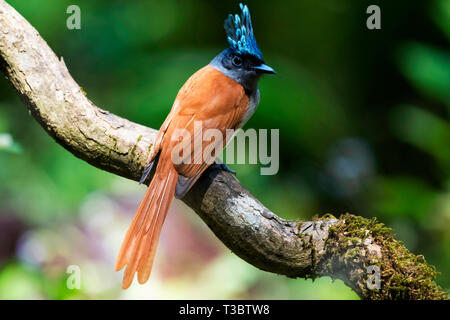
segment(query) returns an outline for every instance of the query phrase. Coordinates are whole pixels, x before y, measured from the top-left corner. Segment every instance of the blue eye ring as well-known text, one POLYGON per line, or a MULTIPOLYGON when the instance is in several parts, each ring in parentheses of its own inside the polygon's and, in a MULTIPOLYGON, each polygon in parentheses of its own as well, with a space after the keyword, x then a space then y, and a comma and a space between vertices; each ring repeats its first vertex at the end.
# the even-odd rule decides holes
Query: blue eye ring
POLYGON ((234 55, 232 59, 232 61, 233 65, 237 67, 241 67, 243 63, 243 61, 241 57, 237 55, 234 55))

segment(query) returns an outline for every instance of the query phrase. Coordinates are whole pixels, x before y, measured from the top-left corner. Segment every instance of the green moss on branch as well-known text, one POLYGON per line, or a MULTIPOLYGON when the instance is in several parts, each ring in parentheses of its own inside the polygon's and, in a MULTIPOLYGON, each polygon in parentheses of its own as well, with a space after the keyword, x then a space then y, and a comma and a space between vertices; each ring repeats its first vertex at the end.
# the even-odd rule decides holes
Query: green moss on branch
POLYGON ((363 299, 414 299, 448 299, 447 293, 435 283, 435 279, 438 273, 435 268, 427 263, 422 255, 415 255, 406 248, 401 241, 396 240, 393 236, 391 230, 375 218, 369 219, 349 214, 345 214, 339 217, 339 222, 329 228, 329 234, 325 248, 325 252, 321 257, 318 267, 321 274, 327 274, 335 278, 341 279, 354 289, 363 299), (368 280, 372 273, 368 273, 370 265, 374 269, 379 270, 379 289, 368 285, 368 280))

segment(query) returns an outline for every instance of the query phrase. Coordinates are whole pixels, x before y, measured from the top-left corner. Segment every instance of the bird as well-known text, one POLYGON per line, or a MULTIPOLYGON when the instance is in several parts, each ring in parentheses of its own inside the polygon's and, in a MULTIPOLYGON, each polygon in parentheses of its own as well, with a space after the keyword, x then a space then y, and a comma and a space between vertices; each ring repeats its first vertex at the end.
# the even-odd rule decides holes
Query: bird
MULTIPOLYGON (((125 267, 122 284, 123 289, 130 287, 136 273, 138 282, 142 285, 149 279, 153 264, 162 227, 173 198, 181 199, 191 188, 208 167, 218 163, 212 163, 222 147, 218 144, 218 152, 212 152, 208 159, 203 159, 200 154, 208 146, 199 134, 194 134, 195 125, 201 123, 201 129, 213 129, 219 132, 225 144, 232 138, 225 132, 230 129, 236 130, 242 127, 254 113, 260 101, 260 94, 257 81, 265 74, 275 74, 274 69, 266 65, 255 38, 248 6, 240 3, 241 14, 229 14, 224 24, 229 46, 212 59, 208 64, 193 74, 179 90, 169 114, 161 126, 148 158, 146 166, 140 182, 145 182, 150 172, 154 171, 151 181, 122 243, 116 262, 115 268, 118 272, 125 267), (181 161, 173 161, 174 150, 181 145, 190 146, 181 161), (188 138, 183 140, 173 138, 181 129, 188 133, 188 138), (199 161, 183 161, 189 158, 201 159, 199 161)), ((227 166, 220 163, 218 169, 229 170, 227 166)))

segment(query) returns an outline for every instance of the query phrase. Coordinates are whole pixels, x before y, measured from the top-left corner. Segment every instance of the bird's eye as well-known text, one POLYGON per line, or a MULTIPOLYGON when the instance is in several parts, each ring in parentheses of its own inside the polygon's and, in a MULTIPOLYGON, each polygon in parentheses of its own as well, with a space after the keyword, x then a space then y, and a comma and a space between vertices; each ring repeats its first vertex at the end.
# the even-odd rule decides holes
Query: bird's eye
POLYGON ((240 57, 236 55, 236 57, 235 55, 232 59, 232 62, 234 66, 238 67, 242 66, 243 61, 242 61, 241 57, 240 57))

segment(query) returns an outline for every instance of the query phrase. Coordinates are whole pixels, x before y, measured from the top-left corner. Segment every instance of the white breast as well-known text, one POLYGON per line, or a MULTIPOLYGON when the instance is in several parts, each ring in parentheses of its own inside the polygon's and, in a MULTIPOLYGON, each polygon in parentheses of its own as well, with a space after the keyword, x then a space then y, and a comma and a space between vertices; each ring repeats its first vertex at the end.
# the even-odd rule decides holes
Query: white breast
POLYGON ((256 110, 259 104, 260 100, 260 93, 258 88, 249 98, 249 104, 248 109, 240 123, 238 124, 238 128, 242 128, 248 120, 249 120, 256 110))

